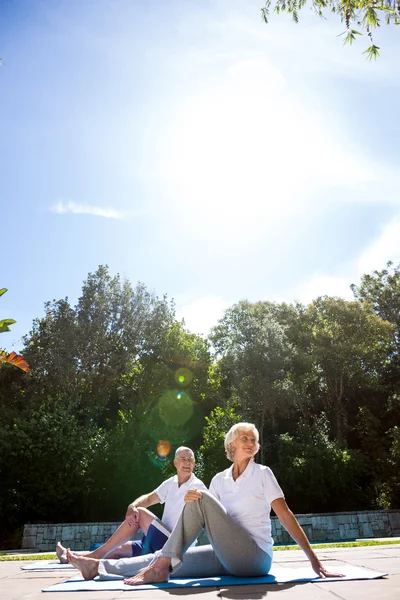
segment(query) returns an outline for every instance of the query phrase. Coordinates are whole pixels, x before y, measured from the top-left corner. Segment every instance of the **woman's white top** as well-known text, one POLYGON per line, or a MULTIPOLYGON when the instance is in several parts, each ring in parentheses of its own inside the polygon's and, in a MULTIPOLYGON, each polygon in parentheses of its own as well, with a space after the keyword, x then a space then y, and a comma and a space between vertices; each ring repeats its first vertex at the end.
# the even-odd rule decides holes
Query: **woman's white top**
POLYGON ((259 546, 263 550, 272 556, 273 540, 271 534, 271 522, 270 518, 271 504, 276 498, 284 498, 284 495, 272 471, 269 467, 257 464, 252 459, 243 473, 235 481, 232 476, 233 466, 213 477, 209 490, 223 505, 229 514, 247 530, 250 535, 259 546))

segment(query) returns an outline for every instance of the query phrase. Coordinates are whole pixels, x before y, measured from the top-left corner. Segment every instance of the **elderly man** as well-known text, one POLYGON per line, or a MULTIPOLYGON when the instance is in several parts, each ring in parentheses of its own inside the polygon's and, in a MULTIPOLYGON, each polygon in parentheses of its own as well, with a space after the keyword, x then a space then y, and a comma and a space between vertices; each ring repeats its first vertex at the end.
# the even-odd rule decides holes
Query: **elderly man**
MULTIPOLYGON (((207 490, 206 486, 193 473, 195 462, 194 452, 189 448, 182 446, 175 451, 174 464, 177 474, 165 481, 151 493, 140 496, 129 505, 123 522, 109 539, 97 549, 91 552, 79 552, 75 553, 91 558, 100 559, 106 557, 110 559, 126 558, 155 552, 163 547, 180 516, 184 505, 184 497, 189 489, 207 490), (162 521, 146 508, 158 503, 165 503, 162 521), (140 528, 144 534, 141 540, 129 541, 140 528)), ((67 550, 59 541, 56 547, 57 555, 61 563, 68 563, 67 550)))

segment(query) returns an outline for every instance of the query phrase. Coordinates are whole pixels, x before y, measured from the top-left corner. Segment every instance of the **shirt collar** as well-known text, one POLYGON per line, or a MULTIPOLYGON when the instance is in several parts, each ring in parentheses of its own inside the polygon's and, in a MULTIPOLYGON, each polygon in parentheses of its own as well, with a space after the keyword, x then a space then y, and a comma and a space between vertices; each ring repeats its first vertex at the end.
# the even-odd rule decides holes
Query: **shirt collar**
MULTIPOLYGON (((187 481, 180 485, 182 486, 179 487, 185 486, 190 483, 192 483, 194 476, 193 472, 190 477, 187 481)), ((178 485, 178 477, 176 473, 173 477, 173 481, 178 485)))
MULTIPOLYGON (((239 479, 246 479, 247 477, 251 476, 254 470, 255 466, 255 464, 254 459, 251 459, 248 464, 244 472, 240 475, 239 479)), ((228 469, 226 474, 226 478, 231 479, 233 482, 233 469, 234 465, 232 464, 230 468, 228 469)))

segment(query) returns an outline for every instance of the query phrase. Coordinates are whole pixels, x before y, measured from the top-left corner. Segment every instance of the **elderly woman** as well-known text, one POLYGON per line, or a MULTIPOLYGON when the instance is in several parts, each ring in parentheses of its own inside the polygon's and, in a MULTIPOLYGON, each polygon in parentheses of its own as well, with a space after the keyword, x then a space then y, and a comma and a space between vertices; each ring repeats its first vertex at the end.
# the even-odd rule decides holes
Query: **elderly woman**
POLYGON ((272 545, 270 512, 272 508, 282 524, 307 555, 315 572, 322 577, 341 575, 327 572, 313 551, 303 530, 285 502, 284 495, 272 471, 268 467, 254 463, 254 457, 259 449, 259 435, 255 425, 248 423, 240 423, 233 426, 225 437, 225 449, 228 458, 234 465, 213 477, 209 492, 193 489, 186 492, 184 509, 170 537, 162 549, 154 555, 117 560, 98 560, 76 556, 70 552, 68 556, 71 563, 79 569, 85 578, 90 579, 99 574, 102 578, 129 577, 124 582, 131 585, 168 581, 170 574, 175 572, 179 578, 208 577, 229 574, 246 577, 267 575, 272 565, 272 545), (211 545, 189 548, 202 529, 206 529, 211 545))

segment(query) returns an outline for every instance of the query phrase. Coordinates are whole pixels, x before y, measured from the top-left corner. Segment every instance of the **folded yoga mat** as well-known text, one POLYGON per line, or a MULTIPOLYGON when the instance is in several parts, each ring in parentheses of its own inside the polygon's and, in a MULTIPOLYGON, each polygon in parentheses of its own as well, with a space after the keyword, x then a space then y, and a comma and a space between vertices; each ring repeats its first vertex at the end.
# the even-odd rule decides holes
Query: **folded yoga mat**
POLYGON ((305 582, 320 582, 372 579, 384 577, 388 573, 382 573, 350 565, 341 565, 333 569, 346 575, 342 578, 319 578, 310 567, 300 568, 274 568, 269 575, 262 577, 244 577, 224 576, 199 579, 171 579, 168 583, 150 584, 135 586, 124 585, 123 579, 105 580, 98 579, 87 581, 81 578, 73 578, 66 582, 53 585, 42 590, 44 592, 101 591, 112 591, 116 590, 127 591, 174 588, 220 587, 224 587, 237 585, 266 584, 305 582))
POLYGON ((65 564, 61 564, 58 560, 40 560, 33 563, 27 565, 21 566, 21 570, 38 570, 42 571, 53 570, 57 570, 61 569, 63 570, 67 569, 71 570, 76 568, 69 563, 65 564))

